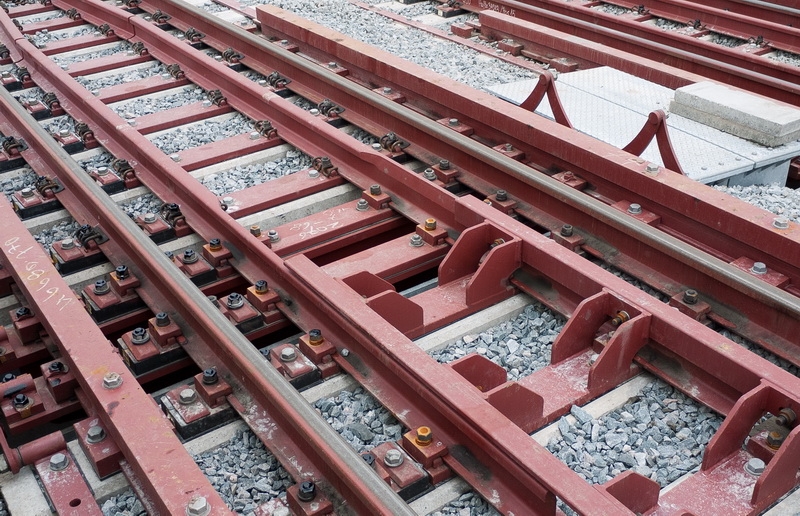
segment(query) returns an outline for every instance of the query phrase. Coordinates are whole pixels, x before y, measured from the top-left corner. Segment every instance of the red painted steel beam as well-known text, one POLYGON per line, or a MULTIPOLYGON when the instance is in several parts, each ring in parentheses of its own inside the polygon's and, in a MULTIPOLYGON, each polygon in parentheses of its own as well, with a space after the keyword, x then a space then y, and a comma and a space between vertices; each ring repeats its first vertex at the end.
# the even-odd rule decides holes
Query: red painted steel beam
MULTIPOLYGON (((58 347, 63 359, 69 362, 72 371, 96 412, 135 471, 135 480, 149 496, 157 511, 182 515, 193 496, 203 496, 212 504, 212 514, 230 514, 222 500, 178 440, 165 416, 130 374, 120 356, 92 320, 83 305, 60 275, 39 243, 35 240, 7 202, 1 201, 0 216, 4 222, 0 252, 4 267, 9 270, 28 303, 58 347), (104 383, 106 375, 115 373, 122 384, 115 388, 107 388, 104 383)), ((34 166, 38 159, 30 155, 34 166)), ((8 117, 8 109, 3 109, 4 115, 8 117)), ((22 151, 27 158, 30 152, 22 151)))
POLYGON ((571 35, 593 40, 598 43, 698 74, 720 82, 795 105, 800 107, 800 87, 794 74, 799 73, 779 63, 773 63, 762 57, 745 55, 741 52, 720 48, 712 43, 707 43, 702 47, 708 51, 713 51, 713 55, 702 55, 694 45, 703 43, 695 40, 680 42, 680 38, 663 34, 660 29, 645 30, 638 22, 615 20, 613 15, 595 17, 593 13, 584 7, 563 3, 559 5, 542 0, 526 3, 513 0, 482 0, 482 4, 477 0, 463 0, 460 7, 477 13, 489 10, 500 11, 522 20, 539 24, 571 35))
POLYGON ((692 3, 729 11, 753 18, 759 18, 773 23, 790 25, 795 27, 800 26, 800 5, 796 2, 786 2, 776 3, 767 1, 755 0, 691 0, 692 3))

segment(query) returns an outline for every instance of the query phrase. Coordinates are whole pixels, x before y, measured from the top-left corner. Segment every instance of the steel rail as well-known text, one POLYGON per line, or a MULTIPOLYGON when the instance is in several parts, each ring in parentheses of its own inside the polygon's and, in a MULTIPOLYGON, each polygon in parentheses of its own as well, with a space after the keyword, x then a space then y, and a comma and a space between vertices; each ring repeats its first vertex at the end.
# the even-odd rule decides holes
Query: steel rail
POLYGON ((800 19, 800 12, 795 1, 793 6, 759 0, 690 0, 694 3, 698 3, 719 9, 725 9, 752 17, 759 17, 775 23, 793 24, 800 19))
MULTIPOLYGON (((58 177, 70 193, 80 199, 83 207, 123 253, 131 271, 150 289, 156 289, 175 311, 185 334, 197 333, 204 342, 217 342, 221 348, 218 352, 199 350, 197 340, 186 345, 186 350, 199 364, 210 366, 222 363, 228 371, 219 371, 237 390, 237 394, 246 407, 252 406, 246 400, 251 397, 268 410, 268 417, 280 423, 280 428, 295 441, 296 450, 287 450, 291 455, 309 454, 318 470, 362 514, 414 514, 408 506, 322 418, 289 383, 231 323, 164 254, 96 183, 24 109, 11 94, 0 88, 3 112, 14 125, 26 142, 51 169, 59 172, 58 177)), ((177 490, 167 483, 151 487, 148 491, 158 495, 157 499, 169 499, 169 490, 177 490)), ((84 386, 87 392, 104 390, 96 384, 84 386)), ((130 464, 138 466, 137 455, 129 455, 130 464)), ((117 429, 122 438, 120 445, 127 443, 125 432, 117 429)), ((313 471, 305 471, 301 480, 313 477, 313 471)), ((174 514, 182 512, 171 506, 167 512, 174 514)), ((164 453, 157 458, 161 461, 170 454, 164 453)), ((139 466, 137 470, 143 475, 145 471, 139 466)), ((53 328, 53 334, 57 335, 58 328, 53 328)))
MULTIPOLYGON (((777 63, 764 63, 765 58, 749 56, 747 66, 741 66, 732 58, 725 60, 702 55, 691 47, 679 48, 668 42, 661 42, 653 37, 656 33, 631 34, 584 18, 571 16, 573 10, 582 8, 564 4, 556 11, 535 5, 513 0, 493 0, 484 2, 485 5, 503 6, 504 12, 513 11, 514 17, 587 39, 691 72, 762 95, 795 105, 800 107, 800 86, 790 74, 799 72, 781 66, 777 63), (764 70, 755 71, 752 65, 759 60, 764 70), (782 76, 765 72, 778 69, 784 70, 782 76)), ((486 11, 477 0, 465 0, 460 7, 475 12, 486 11)), ((590 14, 577 11, 576 15, 590 14)), ((723 51, 714 48, 718 54, 723 51)))

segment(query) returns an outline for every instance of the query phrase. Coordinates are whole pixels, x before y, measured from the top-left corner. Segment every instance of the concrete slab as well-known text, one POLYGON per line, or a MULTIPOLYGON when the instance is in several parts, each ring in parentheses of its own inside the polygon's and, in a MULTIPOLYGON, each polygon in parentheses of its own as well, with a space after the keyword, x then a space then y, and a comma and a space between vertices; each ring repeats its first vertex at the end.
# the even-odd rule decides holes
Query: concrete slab
POLYGON ((677 89, 669 110, 675 113, 718 129, 769 147, 776 147, 800 139, 800 109, 721 84, 710 82, 700 82, 677 89))

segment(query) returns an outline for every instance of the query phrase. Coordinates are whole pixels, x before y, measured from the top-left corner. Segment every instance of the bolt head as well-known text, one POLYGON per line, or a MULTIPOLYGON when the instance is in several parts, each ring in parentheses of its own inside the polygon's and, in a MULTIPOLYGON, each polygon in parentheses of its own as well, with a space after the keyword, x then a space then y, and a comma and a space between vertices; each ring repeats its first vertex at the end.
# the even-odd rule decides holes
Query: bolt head
POLYGON ((496 193, 495 197, 497 201, 501 201, 502 202, 508 200, 507 191, 503 190, 498 190, 496 193))
POLYGON ((69 464, 69 459, 67 455, 59 452, 51 456, 49 463, 49 466, 52 471, 60 471, 66 469, 69 464))
POLYGON ((13 403, 15 407, 23 407, 29 404, 30 400, 25 394, 20 393, 15 395, 13 399, 13 403))
POLYGON ((637 214, 641 214, 642 212, 642 208, 640 204, 635 203, 631 203, 628 209, 628 213, 636 215, 637 214))
POLYGON ((110 289, 110 286, 106 280, 100 279, 95 282, 94 287, 94 293, 98 295, 103 295, 109 293, 110 289))
POLYGON ((421 236, 417 234, 415 234, 411 236, 410 241, 410 245, 414 247, 419 247, 424 245, 424 242, 421 236))
POLYGON ((103 380, 103 387, 107 389, 115 389, 122 385, 123 381, 121 375, 115 372, 109 372, 104 375, 103 380))
POLYGON ((367 201, 365 199, 361 199, 357 202, 356 209, 358 211, 366 211, 369 209, 369 205, 367 201))
POLYGON ((657 164, 653 163, 648 163, 646 166, 646 171, 649 173, 653 173, 658 172, 660 167, 657 164))
POLYGON ((456 118, 450 118, 448 122, 450 126, 458 126, 459 124, 459 120, 456 118))
POLYGON ((699 295, 697 291, 693 289, 689 289, 684 292, 683 299, 684 303, 692 305, 697 303, 698 299, 699 299, 699 295))
POLYGON ((194 250, 190 249, 186 249, 183 254, 182 259, 183 262, 188 264, 197 262, 199 258, 197 254, 194 250))
POLYGON ((425 220, 424 227, 425 229, 430 231, 435 230, 437 226, 437 220, 433 218, 429 218, 425 220))
POLYGON ((426 426, 422 426, 417 428, 416 435, 416 443, 422 446, 428 446, 432 441, 432 433, 431 428, 426 426))
POLYGON ((87 433, 87 437, 86 439, 88 443, 97 443, 102 441, 106 438, 106 433, 102 427, 96 425, 89 427, 87 433))
POLYGON ((61 241, 61 245, 62 249, 71 249, 75 247, 75 243, 73 239, 72 238, 68 238, 61 241))
POLYGON ((203 371, 203 375, 202 380, 203 384, 210 385, 216 384, 219 379, 218 374, 215 368, 208 368, 203 371))
POLYGON ((187 505, 186 510, 187 516, 205 516, 210 513, 211 507, 206 498, 201 496, 194 496, 187 505))
POLYGON ((150 338, 149 332, 144 327, 138 327, 131 331, 131 340, 132 344, 136 345, 140 345, 146 343, 150 338))
POLYGON ((179 402, 186 405, 194 403, 197 398, 196 390, 189 388, 187 388, 180 391, 179 396, 179 402))
POLYGON ((254 283, 255 292, 259 294, 263 294, 267 292, 268 290, 268 284, 266 280, 259 280, 254 283))
POLYGON ((759 458, 752 458, 745 464, 745 471, 751 475, 758 476, 762 474, 766 466, 763 460, 759 458))
POLYGON ((280 353, 280 357, 281 361, 285 362, 289 362, 293 361, 297 358, 297 354, 293 346, 287 346, 282 349, 280 353))
POLYGON ((304 502, 308 502, 314 499, 316 494, 316 488, 314 482, 306 481, 299 484, 298 495, 299 500, 304 502))
POLYGON ((384 462, 387 466, 392 468, 400 466, 404 461, 403 453, 396 449, 391 449, 386 452, 384 459, 384 462))
POLYGON ((767 272, 767 266, 762 262, 755 262, 750 270, 752 273, 760 275, 768 273, 767 272))
POLYGON ((382 191, 380 185, 375 184, 370 186, 370 194, 374 196, 379 195, 380 195, 382 191))
POLYGON ((782 229, 788 229, 789 225, 789 219, 786 217, 776 217, 773 221, 773 225, 775 228, 782 229))
POLYGON ((280 237, 277 231, 273 229, 268 231, 268 235, 270 242, 278 242, 280 238, 280 237))
POLYGON ((573 235, 573 226, 569 224, 564 224, 560 230, 560 234, 565 237, 569 237, 573 235))
POLYGON ((244 297, 240 294, 235 292, 230 294, 227 298, 226 304, 228 308, 232 309, 236 309, 241 308, 244 304, 244 297))

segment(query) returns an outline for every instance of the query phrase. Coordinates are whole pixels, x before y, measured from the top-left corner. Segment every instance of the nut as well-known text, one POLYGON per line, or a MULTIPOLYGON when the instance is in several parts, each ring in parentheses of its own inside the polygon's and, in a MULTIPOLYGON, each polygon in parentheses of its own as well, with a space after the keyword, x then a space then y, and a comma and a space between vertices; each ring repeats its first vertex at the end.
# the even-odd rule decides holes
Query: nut
POLYGON ((230 294, 227 298, 226 305, 229 309, 238 309, 244 306, 244 301, 245 303, 244 297, 240 294, 235 292, 230 294))
POLYGON ((781 229, 788 229, 789 225, 789 219, 786 217, 781 217, 783 216, 774 218, 773 222, 773 226, 776 228, 781 229))
POLYGON ((195 390, 190 388, 187 388, 180 391, 179 396, 179 402, 184 405, 188 405, 194 403, 197 398, 197 394, 195 390))
POLYGON ((370 186, 370 195, 377 196, 377 195, 381 195, 382 190, 380 186, 380 185, 375 184, 370 186))
POLYGON ((367 201, 365 199, 361 199, 357 201, 356 210, 359 211, 366 211, 369 209, 369 205, 367 201))
POLYGON ((431 444, 432 440, 432 432, 430 428, 426 426, 421 426, 417 428, 415 441, 417 445, 423 446, 427 446, 431 444))
POLYGON ((435 171, 431 168, 426 168, 423 173, 423 177, 428 180, 431 181, 435 181, 437 178, 435 171))
POLYGON ((187 505, 186 510, 186 514, 189 516, 205 516, 210 513, 211 507, 206 498, 201 496, 194 496, 187 505))
POLYGON ((131 331, 131 343, 135 345, 141 345, 149 341, 150 337, 149 332, 144 327, 138 327, 131 331))
POLYGON ((410 245, 414 247, 419 247, 424 245, 424 242, 421 236, 417 234, 415 234, 411 236, 410 241, 410 245))
POLYGON ((86 441, 89 443, 97 443, 102 441, 106 438, 106 434, 103 428, 97 425, 89 427, 87 434, 86 441))
POLYGON ((395 449, 391 449, 386 452, 384 459, 384 462, 387 466, 392 468, 400 466, 404 461, 403 454, 399 450, 395 449))
POLYGON ((460 123, 458 119, 456 118, 450 118, 448 122, 449 125, 452 126, 456 126, 460 125, 460 123))
POLYGON ((266 280, 257 280, 254 284, 254 288, 256 293, 259 294, 265 294, 268 290, 268 284, 266 280))
POLYGON ((153 213, 148 212, 143 215, 143 221, 147 224, 151 224, 156 222, 157 218, 155 214, 153 213))
POLYGON ((270 242, 278 242, 280 239, 278 232, 273 229, 268 231, 268 235, 270 242))
POLYGON ((105 279, 101 279, 96 281, 94 285, 93 292, 97 295, 104 295, 110 293, 110 285, 105 279))
POLYGON ((298 490, 298 499, 303 502, 308 502, 314 499, 316 495, 316 488, 314 483, 309 481, 305 481, 300 484, 298 490))
POLYGON ((75 243, 73 239, 72 238, 68 238, 61 241, 61 246, 63 250, 71 249, 75 247, 75 243))
POLYGON ((185 250, 181 259, 183 263, 187 264, 196 263, 199 259, 199 257, 195 251, 191 249, 185 250))
POLYGON ((208 368, 203 371, 202 383, 206 385, 211 385, 216 384, 219 380, 218 374, 215 368, 208 368))
POLYGON ((689 289, 684 292, 683 299, 684 303, 692 305, 696 304, 699 298, 699 295, 697 291, 693 289, 689 289))
POLYGON ((158 327, 165 327, 170 325, 171 321, 169 315, 165 312, 160 312, 155 315, 155 325, 158 327))
POLYGON ((313 329, 309 331, 309 343, 313 345, 318 345, 322 343, 323 339, 321 330, 317 329, 313 329))
POLYGON ((507 191, 501 189, 496 192, 495 196, 496 200, 502 202, 507 201, 508 197, 507 195, 507 191))
POLYGON ((435 230, 437 226, 437 223, 436 219, 432 218, 428 218, 427 220, 426 218, 424 225, 424 229, 430 231, 435 230))
POLYGON ((573 235, 573 226, 569 224, 564 224, 560 230, 560 234, 565 237, 569 237, 573 235))
POLYGON ((119 387, 123 382, 121 375, 115 372, 109 372, 104 375, 103 380, 103 387, 107 389, 115 389, 119 387))
POLYGON ((52 471, 61 471, 67 468, 69 464, 69 460, 68 456, 64 453, 59 452, 51 456, 49 462, 49 466, 52 471))

